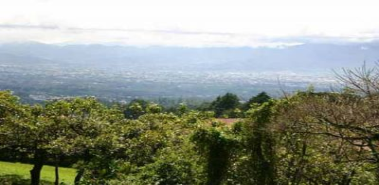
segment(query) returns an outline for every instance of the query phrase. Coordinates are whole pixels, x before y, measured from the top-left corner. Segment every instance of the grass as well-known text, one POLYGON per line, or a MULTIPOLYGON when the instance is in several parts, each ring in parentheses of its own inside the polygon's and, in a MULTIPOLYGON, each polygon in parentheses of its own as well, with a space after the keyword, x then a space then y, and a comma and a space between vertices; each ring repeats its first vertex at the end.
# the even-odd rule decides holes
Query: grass
MULTIPOLYGON (((0 160, 0 184, 22 184, 26 183, 29 184, 30 182, 30 170, 31 170, 33 166, 29 164, 17 163, 5 162, 1 162, 0 160), (4 179, 8 179, 6 178, 12 178, 13 180, 16 179, 18 183, 9 183, 11 182, 6 183, 4 179)), ((60 167, 59 170, 59 174, 60 182, 62 182, 65 184, 73 184, 76 173, 76 170, 72 168, 66 168, 60 167)), ((42 168, 41 176, 41 180, 45 183, 42 184, 49 184, 54 182, 55 180, 55 168, 52 166, 47 166, 47 165, 42 168)))

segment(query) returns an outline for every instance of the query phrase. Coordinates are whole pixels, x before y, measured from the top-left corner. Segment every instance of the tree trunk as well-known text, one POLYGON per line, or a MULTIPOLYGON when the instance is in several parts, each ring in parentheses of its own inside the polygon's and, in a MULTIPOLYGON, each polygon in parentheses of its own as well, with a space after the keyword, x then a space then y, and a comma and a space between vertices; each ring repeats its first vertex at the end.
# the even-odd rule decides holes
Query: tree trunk
POLYGON ((37 150, 36 149, 34 156, 34 164, 33 168, 30 172, 31 176, 31 185, 39 185, 40 181, 40 175, 42 168, 44 164, 45 157, 43 151, 37 150))
POLYGON ((58 159, 59 161, 58 157, 56 157, 55 170, 55 185, 59 185, 59 165, 58 167, 59 162, 58 159))
POLYGON ((84 169, 79 169, 74 181, 74 184, 77 185, 78 185, 84 173, 84 169))

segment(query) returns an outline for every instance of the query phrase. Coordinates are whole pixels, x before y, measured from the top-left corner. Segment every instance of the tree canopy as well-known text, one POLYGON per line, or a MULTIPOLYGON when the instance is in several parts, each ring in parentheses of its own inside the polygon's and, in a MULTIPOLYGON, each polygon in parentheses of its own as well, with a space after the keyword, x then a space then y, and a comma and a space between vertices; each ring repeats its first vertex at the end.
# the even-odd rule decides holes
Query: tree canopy
MULTIPOLYGON (((379 92, 376 86, 376 75, 372 76, 359 71, 346 71, 343 82, 347 83, 344 92, 316 92, 312 89, 301 91, 275 99, 263 92, 253 97, 242 106, 237 95, 230 93, 217 97, 210 105, 208 110, 189 109, 184 103, 168 113, 161 105, 142 100, 137 100, 125 105, 104 105, 93 97, 65 99, 47 102, 42 105, 33 105, 21 104, 18 98, 9 91, 0 91, 0 160, 28 162, 33 164, 30 175, 32 185, 40 184, 40 173, 43 166, 48 164, 56 167, 56 180, 55 184, 59 184, 59 166, 69 166, 77 169, 76 184, 204 184, 214 185, 235 184, 260 184, 265 185, 288 184, 376 184, 379 180, 379 113, 379 92), (220 121, 220 117, 235 117, 241 118, 233 124, 226 124, 220 121)), ((378 71, 372 70, 370 74, 378 71)))

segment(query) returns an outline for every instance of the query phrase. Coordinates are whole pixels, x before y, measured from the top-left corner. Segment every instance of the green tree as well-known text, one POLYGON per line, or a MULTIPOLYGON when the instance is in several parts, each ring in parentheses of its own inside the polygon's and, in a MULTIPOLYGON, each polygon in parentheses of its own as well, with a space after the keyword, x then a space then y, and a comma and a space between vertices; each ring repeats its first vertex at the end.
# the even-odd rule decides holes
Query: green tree
POLYGON ((149 113, 154 113, 152 114, 157 113, 161 113, 162 111, 162 107, 160 105, 153 103, 149 103, 146 108, 146 112, 149 113))
POLYGON ((236 142, 234 138, 230 135, 223 131, 217 128, 212 127, 207 129, 203 128, 198 129, 193 135, 191 139, 195 143, 197 147, 199 152, 201 153, 205 160, 207 177, 206 184, 211 185, 219 185, 223 183, 223 181, 227 178, 227 174, 228 168, 230 164, 231 158, 236 142))
POLYGON ((149 104, 149 102, 144 100, 138 99, 134 99, 136 100, 132 100, 128 105, 126 105, 125 111, 124 109, 124 114, 125 118, 132 119, 136 119, 142 115, 146 113, 146 109, 149 104))
POLYGON ((18 102, 18 98, 11 95, 9 91, 0 92, 0 105, 1 135, 0 141, 2 148, 4 148, 21 153, 25 153, 32 156, 33 169, 30 171, 31 177, 31 185, 38 185, 40 180, 40 172, 47 159, 47 152, 45 148, 49 140, 50 140, 49 135, 45 134, 48 128, 47 126, 49 123, 41 117, 42 113, 42 107, 37 105, 38 106, 31 107, 22 105, 18 102))
MULTIPOLYGON (((238 108, 240 104, 238 96, 234 94, 230 93, 226 93, 226 94, 222 96, 218 96, 211 104, 209 108, 215 112, 215 116, 217 117, 221 117, 226 111, 231 111, 232 113, 234 109, 238 108)), ((229 116, 230 115, 223 115, 225 116, 229 116)))
POLYGON ((267 93, 263 91, 264 92, 259 93, 258 95, 254 96, 247 101, 247 102, 242 105, 242 109, 245 111, 246 111, 251 108, 252 104, 258 104, 260 105, 264 103, 270 101, 268 100, 272 99, 267 93))
POLYGON ((273 112, 272 108, 276 102, 270 101, 251 109, 249 113, 250 115, 250 124, 246 128, 247 133, 246 137, 246 145, 249 158, 247 164, 251 165, 247 170, 250 172, 251 176, 249 180, 251 184, 255 184, 270 185, 277 184, 276 177, 276 163, 275 140, 269 126, 273 112))
POLYGON ((184 103, 180 103, 176 109, 176 111, 178 115, 182 115, 189 111, 188 109, 189 109, 187 105, 184 103))

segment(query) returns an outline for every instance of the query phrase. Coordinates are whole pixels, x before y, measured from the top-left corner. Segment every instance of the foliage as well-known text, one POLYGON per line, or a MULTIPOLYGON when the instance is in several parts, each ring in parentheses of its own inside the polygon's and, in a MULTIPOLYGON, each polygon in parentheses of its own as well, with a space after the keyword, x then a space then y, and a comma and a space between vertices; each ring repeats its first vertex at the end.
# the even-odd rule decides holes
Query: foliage
POLYGON ((222 127, 220 128, 214 127, 209 128, 201 128, 196 131, 192 137, 192 141, 196 144, 199 152, 204 158, 206 164, 206 168, 207 178, 206 184, 213 185, 218 185, 222 183, 226 179, 228 166, 230 165, 230 160, 232 153, 232 149, 236 144, 233 137, 232 137, 225 132, 222 127))
POLYGON ((249 110, 253 104, 258 104, 260 105, 264 103, 270 101, 268 100, 272 99, 266 92, 262 92, 257 95, 250 98, 247 102, 242 105, 242 109, 245 111, 249 110))
POLYGON ((229 117, 230 115, 231 114, 226 111, 232 111, 237 108, 239 107, 240 103, 239 104, 239 99, 237 96, 237 95, 230 93, 226 93, 226 94, 222 96, 218 96, 211 104, 209 109, 214 110, 216 118, 217 117, 229 117))
MULTIPOLYGON (((379 180, 378 125, 379 95, 373 71, 345 71, 344 82, 350 83, 344 92, 316 92, 311 88, 307 91, 288 94, 278 99, 273 99, 263 92, 253 97, 246 103, 241 105, 237 96, 230 93, 218 97, 210 104, 196 110, 190 108, 184 103, 167 112, 161 105, 142 100, 135 100, 125 105, 104 105, 93 97, 65 99, 47 102, 43 105, 23 105, 10 91, 0 91, 0 159, 6 160, 31 162, 31 184, 38 184, 45 179, 42 172, 50 163, 57 169, 61 166, 74 166, 77 171, 75 178, 75 184, 248 184, 374 184, 379 180), (235 124, 224 124, 220 118, 240 118, 235 124)), ((25 173, 22 178, 14 174, 14 180, 24 183, 25 173)), ((9 178, 0 178, 0 182, 9 183, 9 178)), ((56 181, 64 180, 64 171, 56 181)))
POLYGON ((149 103, 150 102, 148 102, 144 100, 136 99, 137 100, 132 100, 126 107, 124 111, 124 114, 125 118, 133 119, 137 119, 140 116, 146 113, 146 109, 149 103))

